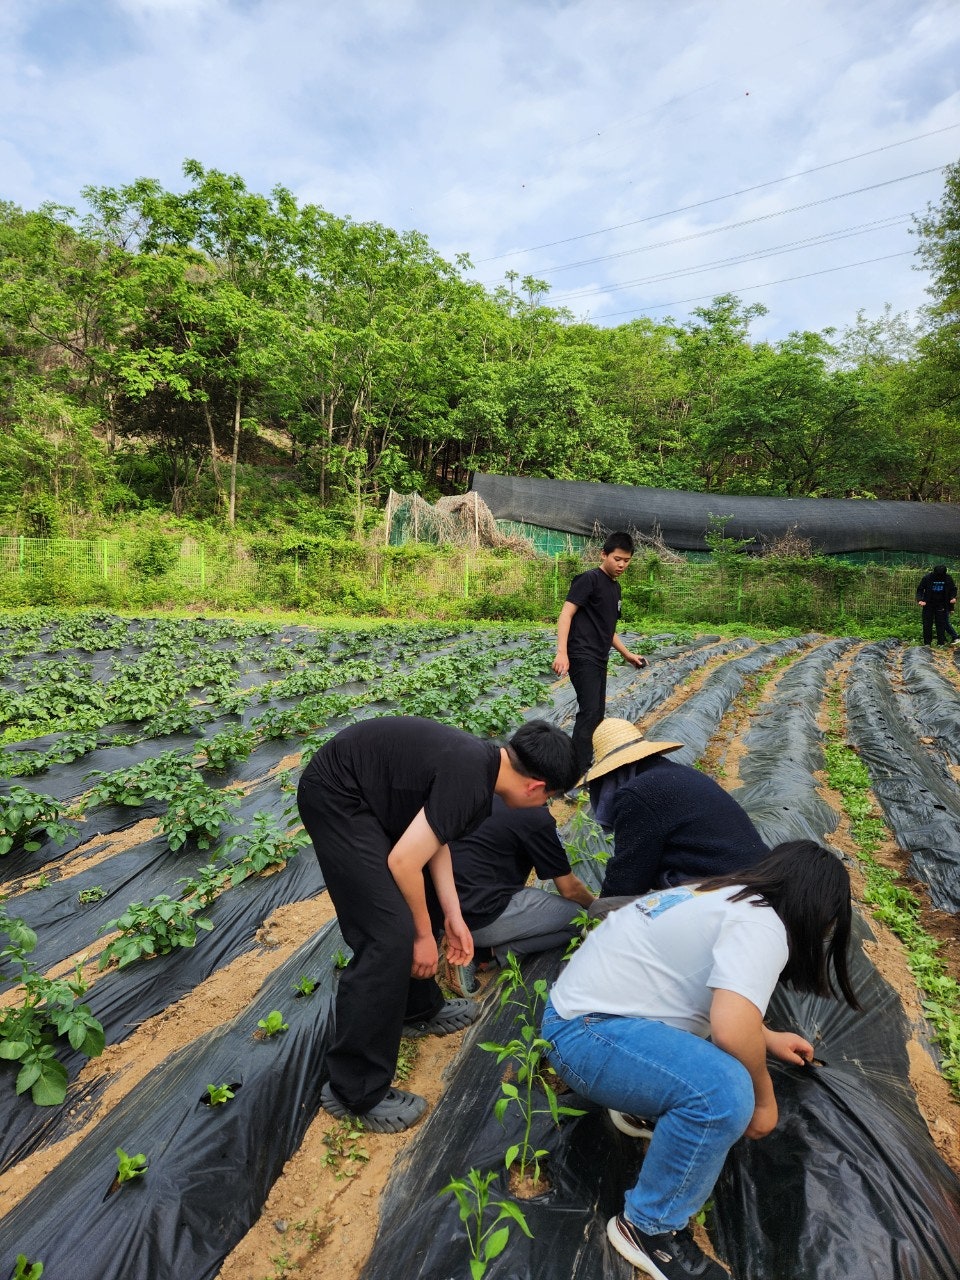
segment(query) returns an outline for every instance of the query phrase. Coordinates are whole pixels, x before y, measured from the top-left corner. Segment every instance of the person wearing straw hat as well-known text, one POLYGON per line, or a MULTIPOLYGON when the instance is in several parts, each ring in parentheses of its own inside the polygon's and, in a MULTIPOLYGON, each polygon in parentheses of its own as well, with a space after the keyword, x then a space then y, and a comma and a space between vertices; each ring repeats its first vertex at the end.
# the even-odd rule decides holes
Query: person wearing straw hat
POLYGON ((669 759, 668 754, 683 748, 682 743, 647 740, 627 719, 605 718, 598 727, 593 738, 595 762, 586 775, 593 810, 598 823, 614 832, 614 854, 606 867, 600 898, 638 896, 657 888, 676 885, 708 875, 722 875, 748 868, 770 853, 744 809, 708 775, 698 769, 669 759))

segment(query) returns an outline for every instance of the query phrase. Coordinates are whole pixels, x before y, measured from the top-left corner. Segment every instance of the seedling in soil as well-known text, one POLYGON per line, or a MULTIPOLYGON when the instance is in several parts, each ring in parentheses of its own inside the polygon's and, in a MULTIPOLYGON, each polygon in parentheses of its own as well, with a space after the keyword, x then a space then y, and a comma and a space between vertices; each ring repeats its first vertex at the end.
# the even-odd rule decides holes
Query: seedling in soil
POLYGON ((298 997, 306 997, 311 995, 318 985, 316 980, 306 975, 302 975, 292 988, 298 997))
POLYGON ((350 958, 345 954, 343 950, 339 949, 335 953, 333 959, 334 969, 343 971, 350 963, 350 958))
POLYGON ((516 1223, 528 1238, 533 1238, 522 1211, 514 1202, 491 1199, 489 1187, 496 1175, 493 1171, 482 1175, 477 1169, 471 1169, 465 1178, 452 1180, 437 1194, 441 1195, 452 1194, 457 1198, 460 1219, 465 1225, 471 1254, 470 1263, 471 1280, 481 1280, 489 1263, 503 1252, 508 1242, 511 1221, 516 1223), (496 1210, 496 1217, 484 1227, 484 1219, 491 1210, 496 1210), (506 1219, 505 1225, 497 1226, 506 1219))
POLYGON ((29 887, 34 890, 42 890, 50 886, 51 881, 49 875, 45 872, 40 874, 38 879, 29 887))
POLYGON ((219 1106, 234 1098, 235 1094, 233 1088, 229 1085, 225 1083, 220 1085, 206 1085, 208 1097, 203 1101, 210 1106, 219 1106))
POLYGON ((101 885, 95 885, 80 891, 77 896, 78 902, 82 905, 92 904, 102 900, 107 896, 106 891, 101 885))
POLYGON ((39 1280, 43 1273, 44 1267, 43 1263, 38 1261, 31 1264, 25 1254, 18 1254, 11 1280, 39 1280))
POLYGON ((544 1149, 535 1149, 530 1140, 533 1121, 536 1116, 548 1113, 557 1125, 562 1115, 583 1115, 584 1111, 559 1105, 556 1091, 545 1077, 549 1069, 546 1056, 551 1046, 549 1041, 536 1035, 539 1016, 547 997, 547 982, 542 979, 535 981, 531 990, 524 981, 516 956, 508 952, 507 964, 496 983, 501 988, 500 1007, 515 1006, 519 1035, 504 1044, 489 1042, 480 1045, 482 1049, 497 1054, 498 1064, 512 1058, 515 1065, 516 1084, 506 1079, 501 1082, 501 1097, 494 1106, 496 1118, 502 1123, 508 1107, 513 1103, 519 1111, 523 1125, 522 1139, 506 1149, 505 1164, 508 1170, 517 1163, 516 1176, 518 1186, 530 1189, 529 1177, 538 1191, 541 1180, 540 1159, 549 1153, 544 1149), (539 1089, 546 1101, 546 1108, 536 1105, 534 1089, 539 1089))
POLYGON ((260 1039, 268 1038, 288 1030, 288 1024, 284 1021, 282 1012, 278 1010, 272 1010, 265 1019, 258 1020, 259 1033, 255 1033, 260 1039))
POLYGON ((116 1151, 118 1162, 116 1180, 119 1185, 132 1181, 144 1175, 147 1170, 147 1163, 146 1156, 141 1153, 129 1157, 124 1150, 118 1147, 116 1151))
POLYGON ((118 931, 119 936, 107 944, 100 957, 99 968, 103 969, 113 961, 121 968, 144 956, 155 956, 169 953, 177 947, 194 947, 198 930, 212 930, 212 922, 195 914, 189 905, 162 894, 154 897, 146 906, 140 902, 130 904, 122 915, 103 926, 101 932, 118 931))
POLYGON ((357 1165, 361 1165, 369 1160, 369 1153, 357 1144, 365 1131, 361 1120, 350 1118, 345 1118, 340 1120, 322 1136, 328 1150, 322 1162, 334 1171, 335 1180, 356 1176, 360 1171, 357 1165))

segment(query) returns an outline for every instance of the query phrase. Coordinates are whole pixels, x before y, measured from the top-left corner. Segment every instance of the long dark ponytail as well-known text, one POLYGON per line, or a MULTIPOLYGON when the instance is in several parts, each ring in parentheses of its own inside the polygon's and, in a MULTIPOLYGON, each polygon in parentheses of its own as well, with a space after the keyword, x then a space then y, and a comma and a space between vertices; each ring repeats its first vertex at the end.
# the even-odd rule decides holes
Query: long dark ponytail
POLYGON ((848 960, 852 918, 849 874, 838 856, 813 841, 791 841, 777 845, 765 859, 740 872, 700 881, 699 890, 704 891, 740 886, 733 901, 758 897, 778 914, 786 929, 790 957, 780 977, 796 990, 826 997, 842 997, 851 1008, 860 1009, 849 975, 848 960))

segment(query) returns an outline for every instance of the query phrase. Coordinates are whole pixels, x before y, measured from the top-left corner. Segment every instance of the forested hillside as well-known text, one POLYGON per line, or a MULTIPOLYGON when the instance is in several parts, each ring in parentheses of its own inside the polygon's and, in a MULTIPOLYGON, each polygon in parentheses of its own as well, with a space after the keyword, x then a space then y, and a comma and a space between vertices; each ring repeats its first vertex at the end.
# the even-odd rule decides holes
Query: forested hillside
POLYGON ((31 212, 0 204, 0 533, 71 533, 150 510, 248 528, 295 520, 303 530, 324 531, 325 511, 376 504, 390 487, 433 494, 463 489, 471 469, 732 493, 960 501, 960 163, 947 168, 944 200, 916 224, 918 260, 930 273, 933 306, 922 323, 889 313, 834 331, 796 333, 774 344, 751 341, 750 323, 763 309, 727 294, 680 322, 642 319, 610 329, 580 322, 547 304, 544 282, 510 275, 493 293, 476 283, 468 259, 446 262, 420 234, 351 220, 298 201, 280 186, 266 196, 250 192, 242 179, 187 161, 183 192, 166 191, 154 180, 84 191, 86 214, 52 206, 31 212))

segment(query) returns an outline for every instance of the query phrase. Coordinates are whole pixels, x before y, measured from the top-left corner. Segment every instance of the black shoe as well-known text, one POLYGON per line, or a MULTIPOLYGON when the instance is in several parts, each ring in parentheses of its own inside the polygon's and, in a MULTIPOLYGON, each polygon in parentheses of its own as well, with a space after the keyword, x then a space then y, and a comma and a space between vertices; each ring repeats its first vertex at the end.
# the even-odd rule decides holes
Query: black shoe
POLYGON ((621 1214, 609 1220, 607 1229, 608 1238, 615 1249, 635 1266, 657 1280, 731 1280, 729 1273, 715 1261, 701 1251, 687 1229, 648 1236, 621 1214))

